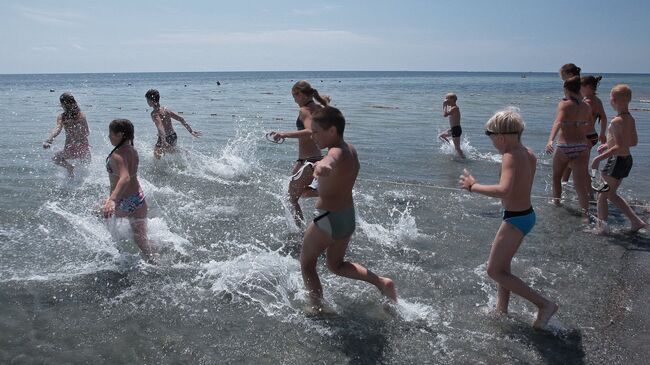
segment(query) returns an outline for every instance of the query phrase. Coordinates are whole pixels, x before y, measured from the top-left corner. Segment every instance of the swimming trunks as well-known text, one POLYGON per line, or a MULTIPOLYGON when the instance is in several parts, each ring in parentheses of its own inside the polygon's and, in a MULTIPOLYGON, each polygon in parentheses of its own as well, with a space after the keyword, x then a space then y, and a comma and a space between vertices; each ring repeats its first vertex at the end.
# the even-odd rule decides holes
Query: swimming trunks
POLYGON ((453 126, 455 127, 451 127, 451 136, 454 138, 460 137, 462 134, 462 130, 461 126, 453 126))
MULTIPOLYGON (((173 133, 169 134, 165 137, 165 141, 170 145, 172 146, 176 146, 177 142, 177 135, 175 132, 171 132, 173 133)), ((161 148, 162 146, 162 140, 159 134, 157 142, 155 146, 157 148, 161 148)))
POLYGON ((313 221, 316 227, 330 235, 331 238, 336 240, 351 236, 355 230, 356 226, 354 205, 349 207, 335 212, 320 210, 318 210, 319 214, 313 221))
POLYGON ((606 175, 620 180, 628 176, 633 164, 633 159, 631 155, 626 156, 612 156, 608 158, 607 162, 602 170, 606 175))
POLYGON ((144 192, 140 191, 118 201, 116 205, 117 209, 118 209, 127 214, 131 214, 137 210, 140 206, 144 204, 145 200, 144 192))
POLYGON ((536 216, 532 206, 528 209, 523 211, 514 212, 505 210, 503 213, 503 220, 521 231, 525 236, 531 231, 535 224, 536 220, 536 216))
POLYGON ((573 159, 577 157, 589 147, 585 144, 558 144, 557 146, 558 150, 568 157, 568 158, 573 159))

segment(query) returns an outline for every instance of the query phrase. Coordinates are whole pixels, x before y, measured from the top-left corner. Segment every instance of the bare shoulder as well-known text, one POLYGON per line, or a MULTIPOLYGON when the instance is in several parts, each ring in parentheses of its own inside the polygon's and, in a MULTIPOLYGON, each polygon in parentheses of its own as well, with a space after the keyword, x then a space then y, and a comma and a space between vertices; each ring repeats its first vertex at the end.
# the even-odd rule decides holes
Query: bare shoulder
POLYGON ((536 164, 537 160, 537 158, 533 150, 527 147, 525 147, 526 152, 529 159, 533 164, 536 164))

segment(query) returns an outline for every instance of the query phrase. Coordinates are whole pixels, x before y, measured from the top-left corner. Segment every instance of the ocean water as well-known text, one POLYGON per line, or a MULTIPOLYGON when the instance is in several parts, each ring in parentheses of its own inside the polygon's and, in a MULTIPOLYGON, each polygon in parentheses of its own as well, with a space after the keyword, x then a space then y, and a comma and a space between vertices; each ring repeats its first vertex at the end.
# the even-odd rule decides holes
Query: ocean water
MULTIPOLYGON (((613 207, 611 213, 612 236, 598 236, 580 222, 574 190, 567 188, 564 208, 549 206, 551 158, 542 153, 563 87, 557 74, 413 72, 244 72, 240 73, 151 73, 123 74, 0 75, 0 149, 0 363, 130 363, 395 364, 630 363, 642 355, 623 351, 609 329, 619 311, 636 311, 636 304, 620 286, 625 277, 625 255, 648 251, 649 233, 624 234, 629 222, 613 207), (294 81, 306 78, 322 94, 327 94, 347 118, 346 140, 358 148, 362 168, 354 193, 359 221, 347 257, 395 280, 400 302, 386 309, 377 290, 367 283, 336 277, 319 265, 326 301, 336 314, 315 318, 304 313, 306 299, 297 259, 303 235, 292 223, 285 196, 292 163, 298 156, 295 140, 277 146, 263 138, 271 130, 294 130, 297 109, 290 92, 294 81), (538 223, 514 258, 512 272, 561 306, 547 333, 531 330, 536 308, 514 295, 509 316, 493 316, 496 288, 485 272, 492 238, 501 221, 499 201, 458 190, 457 179, 465 167, 482 183, 497 182, 501 158, 483 133, 483 125, 495 111, 511 105, 519 107, 527 124, 523 142, 539 154, 538 170, 533 191, 538 223), (153 266, 142 263, 125 221, 99 219, 93 214, 110 189, 103 162, 111 147, 107 137, 110 120, 124 117, 134 122, 141 161, 139 176, 151 211, 148 220, 150 237, 161 254, 161 264, 153 266), (64 135, 58 136, 51 151, 41 147, 60 111, 58 95, 70 90, 89 119, 93 159, 71 182, 49 158, 63 147, 64 135), (162 104, 181 114, 204 136, 195 140, 177 123, 181 152, 156 162, 151 154, 157 135, 143 94, 150 88, 161 90, 162 104), (458 93, 467 161, 456 160, 453 149, 435 138, 449 123, 440 113, 443 95, 452 91, 458 93)), ((612 85, 623 82, 631 85, 640 143, 633 150, 635 165, 620 192, 646 221, 650 213, 650 111, 650 75, 605 75, 600 88, 609 119, 614 113, 607 100, 612 85)), ((307 218, 314 218, 313 198, 302 201, 307 218)))

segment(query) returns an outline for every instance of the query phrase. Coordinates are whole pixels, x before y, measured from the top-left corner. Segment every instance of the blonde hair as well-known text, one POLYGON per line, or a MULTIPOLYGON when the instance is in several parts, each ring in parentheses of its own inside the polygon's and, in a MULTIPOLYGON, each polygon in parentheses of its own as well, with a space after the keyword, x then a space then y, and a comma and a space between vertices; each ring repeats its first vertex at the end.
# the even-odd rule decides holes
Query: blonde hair
POLYGON ((611 95, 616 99, 621 101, 620 97, 624 101, 629 103, 631 101, 632 97, 632 93, 630 87, 626 84, 618 84, 611 89, 611 95))
POLYGON ((449 93, 444 96, 447 98, 451 98, 455 101, 457 101, 457 99, 458 99, 456 94, 454 93, 449 93))
POLYGON ((489 119, 485 125, 485 127, 488 131, 499 134, 517 134, 520 136, 523 132, 525 128, 525 124, 520 114, 518 108, 512 106, 497 112, 489 119))
POLYGON ((325 95, 321 96, 316 89, 313 88, 308 82, 304 80, 299 80, 301 81, 296 82, 292 88, 292 93, 295 94, 300 93, 305 95, 314 99, 323 106, 327 106, 330 103, 331 99, 329 96, 325 95))

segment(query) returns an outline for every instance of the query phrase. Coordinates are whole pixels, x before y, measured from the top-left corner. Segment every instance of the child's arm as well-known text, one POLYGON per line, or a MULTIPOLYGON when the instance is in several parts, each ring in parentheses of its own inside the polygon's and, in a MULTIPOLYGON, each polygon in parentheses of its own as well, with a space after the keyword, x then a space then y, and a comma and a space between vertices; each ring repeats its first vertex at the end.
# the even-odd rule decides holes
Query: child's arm
POLYGON ((607 135, 606 137, 607 129, 607 117, 605 111, 605 110, 601 101, 599 101, 597 106, 596 108, 597 112, 599 115, 600 131, 599 138, 600 143, 603 144, 607 143, 607 135))
POLYGON ((455 111, 459 109, 457 108, 459 107, 455 106, 450 107, 448 105, 444 111, 444 116, 447 117, 453 113, 455 111))
POLYGON ((638 143, 638 137, 636 128, 634 119, 633 121, 632 119, 632 131, 631 142, 629 147, 633 147, 637 145, 638 143))
POLYGON ((43 146, 44 149, 50 148, 53 141, 60 133, 63 128, 63 124, 61 115, 60 114, 57 118, 56 125, 54 129, 51 132, 48 138, 44 141, 43 146))
POLYGON ((507 197, 513 190, 515 174, 515 166, 513 157, 509 154, 504 154, 502 160, 501 178, 497 185, 486 185, 478 184, 473 176, 465 169, 460 177, 461 188, 468 190, 469 192, 473 192, 492 197, 500 198, 502 199, 507 197))
POLYGON ((299 112, 299 117, 303 122, 305 129, 297 131, 275 132, 271 132, 271 134, 275 139, 296 138, 310 137, 312 133, 311 127, 312 121, 311 113, 305 113, 302 109, 299 112))
POLYGON ((109 197, 106 201, 103 210, 105 219, 114 214, 116 202, 119 196, 121 196, 124 189, 130 181, 130 174, 129 174, 126 162, 121 155, 117 153, 113 153, 110 160, 109 164, 113 164, 114 170, 119 174, 118 180, 112 192, 109 197))
POLYGON ((333 170, 336 166, 342 154, 342 150, 339 148, 330 148, 327 155, 321 160, 316 163, 314 169, 314 175, 316 178, 323 177, 330 175, 333 170))
POLYGON ((610 122, 610 136, 612 143, 608 143, 607 145, 602 145, 606 148, 599 148, 598 151, 600 154, 595 157, 592 161, 591 168, 597 170, 599 162, 606 159, 615 154, 620 148, 619 143, 622 139, 622 131, 620 127, 620 123, 622 122, 622 118, 616 117, 610 122))
POLYGON ((176 113, 170 110, 167 110, 171 118, 176 120, 180 122, 188 131, 193 137, 199 137, 202 133, 199 131, 193 131, 190 125, 186 122, 184 118, 176 113))

